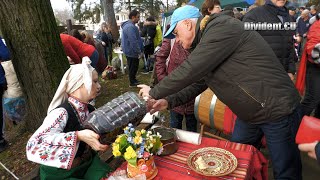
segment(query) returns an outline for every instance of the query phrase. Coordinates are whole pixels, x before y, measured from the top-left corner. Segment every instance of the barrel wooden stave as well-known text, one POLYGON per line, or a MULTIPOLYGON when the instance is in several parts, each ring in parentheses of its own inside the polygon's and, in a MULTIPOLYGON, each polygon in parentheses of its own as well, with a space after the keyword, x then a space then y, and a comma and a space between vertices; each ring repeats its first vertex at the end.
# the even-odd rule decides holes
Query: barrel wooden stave
POLYGON ((217 98, 212 90, 208 88, 196 98, 195 103, 194 109, 195 115, 199 122, 213 129, 216 129, 220 131, 223 131, 224 123, 224 116, 226 105, 217 98))

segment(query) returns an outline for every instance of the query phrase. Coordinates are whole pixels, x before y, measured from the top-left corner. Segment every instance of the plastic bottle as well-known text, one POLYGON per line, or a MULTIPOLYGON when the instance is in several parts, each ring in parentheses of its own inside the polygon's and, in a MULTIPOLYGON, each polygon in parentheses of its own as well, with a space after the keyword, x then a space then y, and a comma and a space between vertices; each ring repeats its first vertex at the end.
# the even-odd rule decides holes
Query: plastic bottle
POLYGON ((118 127, 120 127, 131 122, 135 119, 141 117, 146 114, 146 104, 144 100, 139 98, 138 94, 131 92, 126 92, 99 108, 89 114, 87 121, 83 124, 85 128, 91 129, 100 134, 106 133, 111 131, 118 127))

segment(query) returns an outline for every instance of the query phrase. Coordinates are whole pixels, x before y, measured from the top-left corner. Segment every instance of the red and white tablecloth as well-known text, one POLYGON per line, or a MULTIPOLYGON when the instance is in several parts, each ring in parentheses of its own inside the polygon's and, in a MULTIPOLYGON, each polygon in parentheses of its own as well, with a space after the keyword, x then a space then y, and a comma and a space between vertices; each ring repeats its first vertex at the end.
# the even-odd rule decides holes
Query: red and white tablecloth
MULTIPOLYGON (((268 162, 266 158, 262 154, 262 153, 252 146, 243 144, 203 137, 201 145, 195 145, 182 142, 178 142, 178 151, 174 154, 167 156, 155 156, 155 163, 158 169, 158 173, 154 180, 192 180, 203 179, 201 180, 210 179, 247 179, 268 180, 268 162), (200 148, 204 148, 205 147, 215 147, 222 148, 229 151, 234 154, 238 161, 238 165, 235 171, 230 174, 226 176, 216 177, 210 177, 201 175, 191 170, 187 164, 187 159, 190 153, 200 148)), ((125 162, 116 170, 125 170, 127 163, 125 162)))

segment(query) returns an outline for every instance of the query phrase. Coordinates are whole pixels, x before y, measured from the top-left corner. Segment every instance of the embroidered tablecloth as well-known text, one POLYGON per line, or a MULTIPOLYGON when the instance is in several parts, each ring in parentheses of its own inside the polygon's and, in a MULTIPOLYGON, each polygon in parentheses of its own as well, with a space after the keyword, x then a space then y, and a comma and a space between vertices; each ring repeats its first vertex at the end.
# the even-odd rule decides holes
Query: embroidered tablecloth
MULTIPOLYGON (((243 144, 203 137, 201 145, 195 145, 187 143, 182 142, 178 142, 178 151, 174 154, 167 156, 155 156, 155 163, 158 169, 158 173, 154 180, 195 180, 200 179, 204 180, 209 179, 251 179, 256 179, 261 180, 268 179, 268 163, 265 157, 257 149, 250 145, 243 144), (191 170, 187 164, 187 159, 190 153, 200 148, 204 148, 205 147, 215 147, 222 148, 229 151, 234 154, 238 161, 238 165, 235 171, 230 174, 226 176, 216 177, 203 176, 191 170)), ((125 170, 126 168, 127 162, 125 162, 116 170, 125 170)))

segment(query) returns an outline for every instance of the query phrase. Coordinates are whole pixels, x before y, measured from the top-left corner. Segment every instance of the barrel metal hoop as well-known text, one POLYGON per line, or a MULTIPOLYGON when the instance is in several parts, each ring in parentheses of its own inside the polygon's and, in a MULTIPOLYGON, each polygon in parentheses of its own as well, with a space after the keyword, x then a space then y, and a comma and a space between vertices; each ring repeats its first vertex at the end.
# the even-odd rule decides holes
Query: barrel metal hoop
POLYGON ((199 109, 198 105, 199 107, 199 105, 201 94, 199 95, 195 98, 195 101, 194 112, 195 118, 196 118, 198 122, 200 122, 199 113, 198 114, 199 109))
POLYGON ((211 129, 212 128, 216 127, 214 125, 214 113, 215 107, 217 100, 217 96, 214 94, 211 101, 210 108, 209 117, 211 129))

